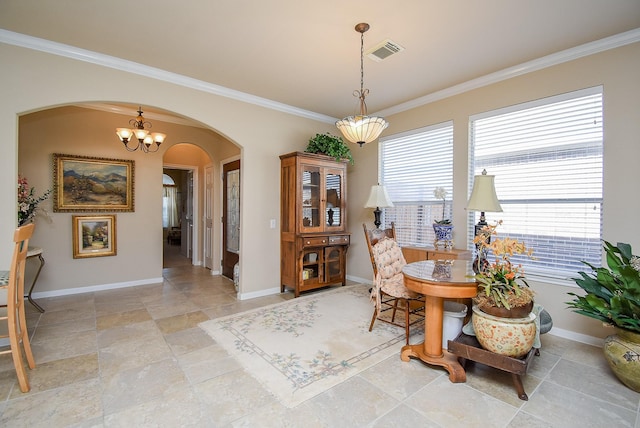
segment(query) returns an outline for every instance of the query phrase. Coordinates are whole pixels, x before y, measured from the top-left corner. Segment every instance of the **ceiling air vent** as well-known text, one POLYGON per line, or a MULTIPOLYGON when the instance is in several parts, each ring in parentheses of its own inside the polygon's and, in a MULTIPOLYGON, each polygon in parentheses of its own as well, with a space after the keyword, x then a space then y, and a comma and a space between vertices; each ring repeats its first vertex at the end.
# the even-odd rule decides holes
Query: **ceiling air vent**
POLYGON ((404 48, 396 43, 389 39, 387 39, 370 49, 366 53, 367 57, 373 60, 378 62, 383 60, 394 54, 395 54, 404 50, 404 48))

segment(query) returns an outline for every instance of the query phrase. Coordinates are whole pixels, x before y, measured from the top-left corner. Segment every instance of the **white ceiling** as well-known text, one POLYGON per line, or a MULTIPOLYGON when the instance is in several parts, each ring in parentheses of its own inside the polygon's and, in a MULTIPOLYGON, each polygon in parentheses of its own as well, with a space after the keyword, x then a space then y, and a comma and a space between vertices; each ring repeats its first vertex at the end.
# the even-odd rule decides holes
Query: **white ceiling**
POLYGON ((360 86, 360 34, 353 29, 358 22, 368 22, 372 27, 365 35, 365 50, 388 38, 406 49, 379 63, 365 58, 364 69, 365 88, 371 89, 367 103, 370 113, 383 111, 450 87, 581 45, 640 28, 640 0, 363 0, 191 0, 187 1, 165 0, 0 0, 0 28, 132 61, 331 117, 342 117, 356 112, 357 100, 351 93, 360 86))

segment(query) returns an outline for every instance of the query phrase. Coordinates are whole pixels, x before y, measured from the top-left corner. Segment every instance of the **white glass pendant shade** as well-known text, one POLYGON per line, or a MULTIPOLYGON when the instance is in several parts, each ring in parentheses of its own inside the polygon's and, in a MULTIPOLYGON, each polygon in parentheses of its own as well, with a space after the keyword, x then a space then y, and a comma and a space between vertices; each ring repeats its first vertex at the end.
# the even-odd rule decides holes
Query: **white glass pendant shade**
POLYGON ((389 124, 383 117, 367 116, 357 115, 359 116, 349 116, 336 122, 337 127, 348 141, 361 145, 374 141, 379 137, 383 130, 387 128, 389 124))

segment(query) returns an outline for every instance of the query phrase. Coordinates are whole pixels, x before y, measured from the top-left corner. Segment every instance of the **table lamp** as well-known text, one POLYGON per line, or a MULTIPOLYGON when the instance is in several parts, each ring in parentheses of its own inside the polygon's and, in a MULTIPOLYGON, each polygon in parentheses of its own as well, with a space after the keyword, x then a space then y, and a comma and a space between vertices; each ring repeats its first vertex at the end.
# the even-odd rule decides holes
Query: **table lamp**
POLYGON ((371 208, 375 207, 374 214, 375 218, 374 223, 377 229, 381 223, 380 216, 381 212, 380 208, 389 207, 393 207, 393 204, 390 199, 385 187, 379 184, 371 187, 370 195, 365 205, 365 208, 371 208))
POLYGON ((486 226, 487 224, 485 216, 485 212, 503 212, 496 194, 494 182, 495 175, 487 175, 487 171, 483 170, 481 175, 476 175, 474 178, 474 182, 470 198, 467 205, 466 209, 470 211, 481 211, 479 222, 475 225, 475 235, 478 235, 482 227, 486 226))
MULTIPOLYGON (((466 209, 470 211, 481 211, 479 222, 475 225, 474 236, 478 236, 481 232, 483 227, 487 226, 485 212, 501 212, 503 211, 498 200, 495 189, 494 181, 495 175, 487 175, 487 171, 483 170, 481 175, 474 176, 474 182, 470 198, 467 205, 466 209)), ((485 254, 479 254, 473 264, 475 272, 482 270, 482 259, 487 257, 485 254)), ((485 239, 490 240, 490 235, 485 239)))

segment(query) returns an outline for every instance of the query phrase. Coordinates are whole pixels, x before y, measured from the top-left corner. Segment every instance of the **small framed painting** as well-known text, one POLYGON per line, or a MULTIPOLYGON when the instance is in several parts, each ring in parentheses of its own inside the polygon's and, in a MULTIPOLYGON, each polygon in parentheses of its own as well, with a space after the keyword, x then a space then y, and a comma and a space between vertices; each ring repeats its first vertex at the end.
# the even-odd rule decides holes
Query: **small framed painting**
POLYGON ((134 161, 59 154, 53 154, 53 212, 77 212, 134 211, 134 161))
POLYGON ((85 258, 107 256, 114 256, 117 254, 116 239, 116 215, 97 215, 95 216, 72 216, 73 230, 73 258, 85 258))

